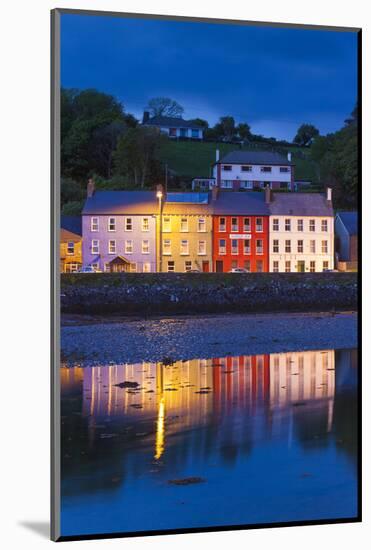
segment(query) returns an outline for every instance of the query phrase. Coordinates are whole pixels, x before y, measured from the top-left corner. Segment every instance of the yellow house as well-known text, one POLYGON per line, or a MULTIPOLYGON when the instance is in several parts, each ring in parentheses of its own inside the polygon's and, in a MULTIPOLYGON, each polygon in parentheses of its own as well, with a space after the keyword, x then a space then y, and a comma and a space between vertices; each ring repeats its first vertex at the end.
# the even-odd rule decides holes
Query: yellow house
POLYGON ((67 273, 76 272, 82 265, 82 237, 81 216, 61 216, 60 245, 60 273, 67 273))
POLYGON ((212 268, 212 212, 208 193, 168 193, 165 199, 160 220, 157 225, 158 237, 157 257, 158 272, 184 272, 192 270, 198 270, 202 272, 210 272, 212 268))

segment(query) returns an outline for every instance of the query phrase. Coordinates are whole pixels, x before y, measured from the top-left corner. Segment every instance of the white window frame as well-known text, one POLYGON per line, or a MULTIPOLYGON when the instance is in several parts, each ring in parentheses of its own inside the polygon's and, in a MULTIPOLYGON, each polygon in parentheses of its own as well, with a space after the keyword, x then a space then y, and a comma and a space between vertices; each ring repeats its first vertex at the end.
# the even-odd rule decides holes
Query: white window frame
POLYGON ((272 230, 275 231, 279 231, 279 219, 277 218, 273 218, 272 223, 272 230))
POLYGON ((316 264, 315 260, 310 260, 310 263, 309 272, 314 273, 312 272, 316 272, 316 264))
POLYGON ((292 248, 291 247, 291 240, 285 240, 285 253, 287 254, 291 253, 292 248))
POLYGON ((167 262, 167 272, 175 272, 175 261, 173 260, 171 260, 167 262), (168 264, 173 264, 170 266, 171 265, 168 264), (171 269, 169 268, 171 267, 171 269))
POLYGON ((125 246, 124 251, 125 249, 125 254, 132 254, 134 250, 134 246, 133 241, 132 239, 127 239, 129 240, 125 240, 125 246))
POLYGON ((286 261, 285 262, 285 272, 287 273, 291 272, 291 262, 292 261, 288 260, 286 261))
POLYGON ((259 255, 263 255, 264 253, 264 244, 263 239, 257 239, 255 245, 256 243, 256 254, 259 255), (260 242, 261 242, 261 245, 257 244, 260 242))
POLYGON ((311 232, 315 232, 315 228, 316 224, 315 223, 315 219, 310 219, 309 222, 309 231, 311 232))
POLYGON ((328 230, 328 220, 324 219, 322 220, 321 221, 321 230, 322 232, 326 232, 327 234, 328 230))
POLYGON ((185 260, 184 265, 184 271, 187 272, 191 270, 192 270, 192 260, 185 260))
POLYGON ((311 254, 315 254, 316 252, 316 240, 310 240, 310 252, 311 254))
POLYGON ((163 239, 163 252, 162 250, 163 255, 170 256, 171 254, 171 239, 163 239))
POLYGON ((142 227, 142 232, 149 232, 150 230, 149 223, 149 217, 142 217, 142 221, 141 225, 142 227))
POLYGON ((231 239, 231 255, 239 255, 239 240, 237 239, 231 239), (236 245, 233 244, 235 241, 236 245))
POLYGON ((242 172, 252 172, 252 166, 250 165, 241 165, 240 170, 242 172))
POLYGON ((117 247, 116 240, 114 239, 110 239, 108 242, 108 254, 112 255, 117 253, 117 247), (111 248, 111 244, 114 243, 113 251, 111 248))
POLYGON ((303 239, 299 239, 297 242, 297 253, 299 254, 304 253, 304 241, 303 239), (302 244, 299 244, 300 243, 302 244))
POLYGON ((291 232, 291 219, 289 218, 285 218, 285 232, 291 232))
POLYGON ((67 242, 66 253, 67 255, 72 256, 75 254, 75 245, 74 241, 69 241, 67 242), (72 252, 69 250, 72 248, 72 252), (72 247, 69 245, 73 244, 72 245, 72 247))
POLYGON ((181 217, 180 222, 180 232, 184 233, 189 232, 189 222, 188 217, 181 217), (185 222, 185 226, 183 228, 183 222, 185 222))
POLYGON ((321 245, 321 250, 322 254, 328 254, 328 241, 326 240, 322 240, 321 245))
POLYGON ((304 230, 304 220, 302 219, 298 219, 297 222, 297 231, 299 232, 303 232, 304 230))
POLYGON ((326 260, 322 262, 322 269, 323 271, 329 269, 329 262, 330 261, 326 260))
POLYGON ((219 221, 218 219, 219 225, 219 232, 226 232, 226 217, 219 217, 219 221), (221 220, 224 220, 224 224, 221 224, 221 220))
POLYGON ((142 241, 142 254, 149 254, 150 252, 150 246, 149 239, 145 239, 143 240, 142 241))
POLYGON ((244 239, 243 242, 243 254, 246 255, 251 255, 251 240, 249 239, 244 239))
POLYGON ((255 220, 256 232, 260 232, 259 233, 263 232, 263 218, 259 217, 258 216, 255 220), (261 223, 259 224, 258 225, 258 220, 261 220, 261 223))
POLYGON ((206 240, 199 240, 198 243, 198 255, 204 256, 207 254, 206 249, 206 240))
POLYGON ((274 239, 273 241, 272 252, 275 253, 279 253, 279 239, 274 239))
POLYGON ((239 221, 237 216, 233 216, 232 218, 231 216, 231 232, 233 232, 238 233, 239 227, 239 221), (233 220, 236 220, 236 224, 233 224, 233 220))
POLYGON ((243 222, 243 232, 248 233, 252 232, 251 231, 251 218, 249 217, 244 217, 243 222), (246 223, 246 220, 248 220, 248 223, 246 223))
POLYGON ((218 248, 218 254, 221 255, 226 255, 226 247, 227 243, 226 239, 219 239, 218 248), (221 241, 225 242, 224 243, 224 246, 221 246, 221 241))
POLYGON ((115 232, 116 230, 116 217, 109 217, 107 221, 107 226, 108 232, 115 232), (113 220, 113 224, 112 222, 113 220))
POLYGON ((189 255, 189 241, 185 239, 182 239, 180 242, 180 255, 182 256, 189 255))
POLYGON ((99 251, 100 243, 98 239, 92 239, 91 244, 91 253, 94 254, 99 254, 99 251))
POLYGON ((198 232, 205 233, 206 231, 206 218, 204 217, 199 217, 197 223, 197 228, 198 232))
POLYGON ((274 273, 278 273, 279 271, 279 261, 275 260, 274 262, 273 260, 273 271, 274 273))
POLYGON ((99 230, 99 217, 91 217, 90 222, 90 228, 91 232, 98 232, 99 230))
POLYGON ((164 216, 163 219, 163 223, 162 232, 165 233, 170 233, 171 231, 171 217, 169 216, 164 216))
POLYGON ((133 218, 131 217, 125 217, 125 222, 124 220, 125 227, 125 231, 130 232, 134 231, 133 230, 133 218), (132 228, 128 228, 128 225, 132 226, 130 227, 132 228))

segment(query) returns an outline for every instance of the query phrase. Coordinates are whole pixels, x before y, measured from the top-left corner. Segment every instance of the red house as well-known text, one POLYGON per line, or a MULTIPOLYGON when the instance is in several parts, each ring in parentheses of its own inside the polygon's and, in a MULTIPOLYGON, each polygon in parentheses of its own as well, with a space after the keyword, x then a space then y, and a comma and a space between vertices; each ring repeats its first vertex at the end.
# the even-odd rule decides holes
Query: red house
POLYGON ((270 193, 268 187, 265 192, 245 192, 221 191, 217 188, 213 188, 213 272, 228 272, 234 268, 243 268, 250 272, 269 272, 269 212, 266 200, 266 193, 270 193))

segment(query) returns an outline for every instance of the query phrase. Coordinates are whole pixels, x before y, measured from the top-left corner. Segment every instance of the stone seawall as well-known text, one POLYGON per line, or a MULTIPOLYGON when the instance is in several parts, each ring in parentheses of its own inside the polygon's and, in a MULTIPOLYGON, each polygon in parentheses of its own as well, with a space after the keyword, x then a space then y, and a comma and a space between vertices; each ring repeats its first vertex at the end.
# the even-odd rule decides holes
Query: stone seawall
POLYGON ((270 273, 236 274, 94 274, 62 274, 61 279, 61 313, 96 314, 143 315, 163 315, 213 313, 250 313, 284 311, 315 311, 352 310, 357 308, 357 273, 332 273, 308 274, 274 274, 270 273))

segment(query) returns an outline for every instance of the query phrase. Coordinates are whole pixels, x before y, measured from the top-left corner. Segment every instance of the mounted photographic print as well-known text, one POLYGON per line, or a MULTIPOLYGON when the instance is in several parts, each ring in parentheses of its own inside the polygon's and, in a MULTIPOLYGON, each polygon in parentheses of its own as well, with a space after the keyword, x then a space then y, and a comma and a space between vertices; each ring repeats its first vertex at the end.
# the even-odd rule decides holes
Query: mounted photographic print
POLYGON ((360 521, 360 379, 358 363, 358 300, 360 229, 361 30, 357 29, 58 9, 52 12, 52 524, 53 541, 360 521))

